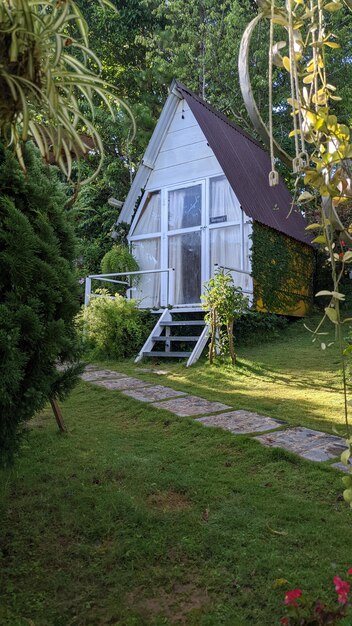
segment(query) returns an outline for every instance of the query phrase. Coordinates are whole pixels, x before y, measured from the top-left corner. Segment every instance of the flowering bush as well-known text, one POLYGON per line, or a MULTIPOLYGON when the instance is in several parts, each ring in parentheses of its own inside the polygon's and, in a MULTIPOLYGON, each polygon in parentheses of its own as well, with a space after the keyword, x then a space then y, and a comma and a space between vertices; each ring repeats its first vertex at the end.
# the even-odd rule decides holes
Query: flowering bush
MULTIPOLYGON (((349 600, 349 593, 352 585, 338 576, 334 576, 333 582, 337 596, 337 603, 333 606, 329 606, 318 601, 311 603, 305 600, 301 589, 297 588, 287 592, 284 598, 284 603, 287 608, 287 615, 280 619, 280 624, 287 626, 317 626, 328 625, 332 626, 343 620, 348 616, 352 619, 351 603, 349 600)), ((348 568, 347 576, 352 577, 352 568, 348 568)))

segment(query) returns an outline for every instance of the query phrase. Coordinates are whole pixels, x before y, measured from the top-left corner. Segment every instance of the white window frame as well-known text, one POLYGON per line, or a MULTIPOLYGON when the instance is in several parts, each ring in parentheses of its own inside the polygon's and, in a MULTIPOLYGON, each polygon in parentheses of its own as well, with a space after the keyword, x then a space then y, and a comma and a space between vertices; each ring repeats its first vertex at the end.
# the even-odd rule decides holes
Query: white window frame
MULTIPOLYGON (((241 206, 241 219, 225 222, 210 224, 210 189, 211 181, 223 175, 226 179, 224 174, 217 174, 212 176, 170 185, 162 188, 158 187, 149 189, 144 192, 134 218, 127 238, 130 246, 134 247, 132 242, 160 237, 160 269, 168 268, 168 237, 191 232, 201 232, 201 280, 202 284, 212 276, 215 269, 210 267, 210 231, 219 228, 229 228, 235 226, 240 226, 241 255, 241 266, 239 270, 250 271, 250 260, 246 269, 245 254, 244 225, 253 221, 246 215, 241 206), (201 185, 202 201, 201 222, 199 226, 168 230, 168 196, 169 192, 190 187, 201 185), (160 231, 136 235, 132 234, 139 220, 148 194, 160 192, 160 231)), ((161 274, 160 299, 161 306, 167 306, 168 291, 166 274, 161 274)), ((200 300, 195 303, 184 305, 180 304, 175 306, 200 306, 200 300)), ((253 294, 253 288, 244 291, 249 294, 253 294)), ((251 241, 248 247, 250 252, 251 246, 251 241)))

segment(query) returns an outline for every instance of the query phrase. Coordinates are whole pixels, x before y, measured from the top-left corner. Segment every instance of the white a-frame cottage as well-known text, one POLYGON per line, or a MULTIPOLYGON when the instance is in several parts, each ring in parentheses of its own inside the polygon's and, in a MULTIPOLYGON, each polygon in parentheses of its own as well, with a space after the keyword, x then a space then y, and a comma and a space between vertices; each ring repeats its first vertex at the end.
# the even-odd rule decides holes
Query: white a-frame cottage
POLYGON ((221 266, 232 271, 235 282, 251 297, 253 291, 250 257, 252 221, 256 220, 303 242, 307 241, 304 218, 296 212, 288 221, 291 197, 283 183, 271 189, 268 184, 268 174, 270 170, 270 159, 261 146, 224 116, 181 84, 174 80, 169 95, 120 215, 119 222, 131 223, 129 241, 141 270, 155 272, 142 274, 133 294, 144 308, 160 308, 171 305, 184 311, 199 309, 203 283, 212 276, 216 267, 221 266))

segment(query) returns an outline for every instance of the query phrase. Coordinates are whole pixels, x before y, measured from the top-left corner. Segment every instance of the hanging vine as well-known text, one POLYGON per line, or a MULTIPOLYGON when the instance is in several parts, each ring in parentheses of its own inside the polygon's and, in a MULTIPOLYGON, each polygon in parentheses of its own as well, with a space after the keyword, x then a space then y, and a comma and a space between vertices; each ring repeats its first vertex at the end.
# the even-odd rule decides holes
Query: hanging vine
MULTIPOLYGON (((352 443, 348 412, 349 404, 346 379, 346 357, 352 346, 344 347, 343 334, 344 324, 348 323, 352 318, 342 319, 341 304, 346 297, 341 290, 341 281, 348 264, 352 263, 352 251, 347 248, 352 245, 351 233, 343 225, 339 216, 339 210, 352 196, 351 162, 352 152, 350 129, 344 124, 339 122, 333 111, 334 102, 341 100, 334 85, 328 81, 326 52, 340 47, 335 33, 329 32, 327 15, 344 7, 340 0, 286 0, 284 6, 276 0, 257 0, 262 12, 247 28, 242 41, 239 70, 242 93, 249 113, 255 126, 270 148, 273 171, 274 155, 283 159, 297 175, 297 189, 303 185, 308 188, 295 199, 299 204, 314 203, 319 211, 319 221, 307 227, 317 233, 312 242, 321 246, 327 254, 330 265, 333 289, 321 291, 315 295, 329 297, 323 318, 317 327, 311 331, 315 341, 323 335, 322 326, 325 320, 329 320, 335 327, 335 340, 338 345, 342 375, 342 383, 347 449, 342 455, 342 462, 348 465, 352 455, 352 443), (255 102, 250 84, 248 67, 250 38, 255 26, 263 17, 270 20, 269 78, 272 74, 272 64, 289 73, 290 95, 288 102, 292 109, 292 130, 289 135, 294 139, 294 158, 290 157, 272 140, 272 124, 266 129, 255 102), (286 41, 275 42, 275 25, 286 30, 286 41), (287 49, 286 55, 280 52, 287 49)), ((352 476, 347 476, 345 482, 344 498, 352 506, 352 476)), ((269 86, 269 105, 272 106, 272 79, 269 86)), ((271 170, 268 184, 273 185, 276 181, 271 170)), ((322 349, 326 349, 326 343, 321 341, 322 349)), ((351 3, 346 1, 345 5, 351 8, 351 3)))
POLYGON ((315 263, 314 258, 314 253, 312 248, 261 224, 254 223, 252 238, 253 243, 251 259, 254 284, 254 300, 261 307, 269 311, 291 315, 300 314, 310 312, 312 308, 313 298, 312 288, 315 263))

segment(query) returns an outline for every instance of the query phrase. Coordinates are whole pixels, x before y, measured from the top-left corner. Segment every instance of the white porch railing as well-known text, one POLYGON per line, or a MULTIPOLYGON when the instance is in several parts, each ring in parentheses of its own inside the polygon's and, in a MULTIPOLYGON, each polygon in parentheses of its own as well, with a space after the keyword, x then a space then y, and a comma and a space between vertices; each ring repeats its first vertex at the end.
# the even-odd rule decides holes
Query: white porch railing
MULTIPOLYGON (((215 265, 214 263, 214 273, 219 269, 223 269, 228 271, 246 275, 250 277, 252 277, 251 272, 243 270, 238 268, 234 268, 226 266, 221 265, 216 263, 215 265)), ((249 295, 253 295, 253 289, 243 289, 243 292, 249 294, 249 295)))
MULTIPOLYGON (((88 275, 85 280, 85 292, 84 305, 88 305, 91 297, 99 297, 99 294, 92 293, 92 280, 98 280, 104 282, 110 282, 129 286, 126 292, 127 299, 131 299, 131 292, 133 288, 129 282, 115 279, 118 277, 126 277, 139 276, 149 274, 160 274, 167 273, 168 280, 167 283, 168 305, 174 305, 175 283, 175 268, 165 268, 167 269, 143 270, 139 271, 123 272, 107 274, 88 275)), ((159 298, 160 300, 160 293, 159 298)))

